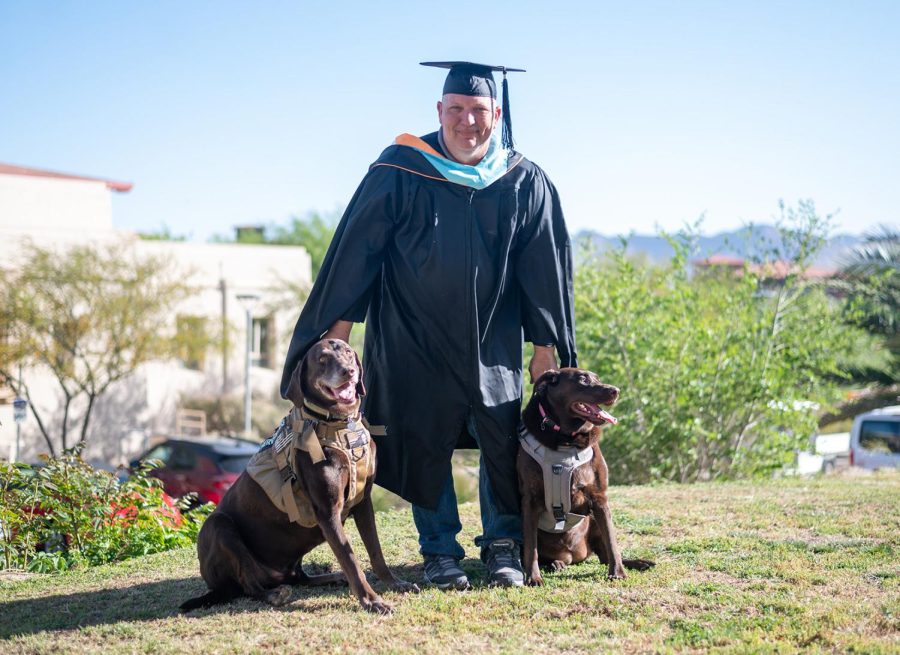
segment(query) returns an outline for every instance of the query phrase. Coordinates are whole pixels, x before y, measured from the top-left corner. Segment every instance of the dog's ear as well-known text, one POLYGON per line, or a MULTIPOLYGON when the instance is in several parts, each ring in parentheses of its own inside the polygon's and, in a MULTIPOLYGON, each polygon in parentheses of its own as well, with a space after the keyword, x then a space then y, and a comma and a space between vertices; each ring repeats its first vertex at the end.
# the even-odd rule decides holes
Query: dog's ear
POLYGON ((363 366, 362 368, 361 360, 359 356, 354 349, 354 354, 356 359, 358 370, 358 381, 356 387, 358 397, 362 397, 366 395, 366 390, 363 379, 364 377, 363 366))
POLYGON ((535 382, 533 386, 534 392, 543 394, 546 390, 548 386, 552 386, 558 383, 560 374, 559 370, 551 369, 541 375, 535 382))
POLYGON ((295 368, 291 376, 290 382, 287 390, 286 397, 297 407, 302 407, 304 398, 303 385, 307 370, 307 361, 308 357, 304 356, 295 368))

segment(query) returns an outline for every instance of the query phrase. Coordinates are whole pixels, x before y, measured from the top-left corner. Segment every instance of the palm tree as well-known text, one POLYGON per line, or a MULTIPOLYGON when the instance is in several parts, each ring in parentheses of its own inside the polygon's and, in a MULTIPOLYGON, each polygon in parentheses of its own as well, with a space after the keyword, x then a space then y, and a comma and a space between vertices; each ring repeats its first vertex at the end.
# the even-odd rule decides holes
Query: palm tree
POLYGON ((845 260, 842 267, 843 289, 849 300, 847 305, 848 319, 868 332, 878 342, 878 347, 870 350, 853 363, 848 363, 855 382, 888 386, 900 384, 900 286, 900 232, 895 228, 883 225, 864 236, 864 240, 852 250, 845 260))
POLYGON ((854 293, 859 295, 858 308, 861 312, 859 324, 871 332, 883 335, 894 342, 900 334, 900 232, 895 228, 883 225, 876 230, 866 234, 863 242, 854 249, 843 266, 842 270, 854 293))

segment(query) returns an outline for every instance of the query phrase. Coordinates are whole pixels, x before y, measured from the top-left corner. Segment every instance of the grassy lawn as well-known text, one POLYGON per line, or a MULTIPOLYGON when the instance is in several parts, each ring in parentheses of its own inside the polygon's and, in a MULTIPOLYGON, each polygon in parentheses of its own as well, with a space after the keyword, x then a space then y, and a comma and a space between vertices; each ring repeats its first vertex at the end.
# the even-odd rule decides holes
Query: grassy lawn
MULTIPOLYGON (((193 550, 186 549, 58 576, 0 574, 0 652, 54 653, 437 652, 493 653, 548 652, 833 652, 900 653, 900 475, 887 473, 772 482, 612 488, 611 499, 623 554, 655 559, 658 567, 646 573, 630 572, 627 581, 609 582, 595 560, 546 577, 544 588, 505 590, 486 588, 476 548, 472 544, 478 522, 477 504, 463 505, 465 567, 476 586, 472 591, 443 593, 429 588, 419 595, 385 594, 396 610, 394 616, 378 617, 363 612, 345 588, 295 589, 291 603, 277 610, 246 599, 184 617, 175 610, 180 602, 204 590, 193 550)), ((379 513, 379 529, 388 560, 405 579, 423 582, 414 530, 408 511, 379 513)), ((321 568, 336 565, 325 545, 306 558, 321 568)), ((353 526, 348 524, 357 554, 364 555, 353 526)))

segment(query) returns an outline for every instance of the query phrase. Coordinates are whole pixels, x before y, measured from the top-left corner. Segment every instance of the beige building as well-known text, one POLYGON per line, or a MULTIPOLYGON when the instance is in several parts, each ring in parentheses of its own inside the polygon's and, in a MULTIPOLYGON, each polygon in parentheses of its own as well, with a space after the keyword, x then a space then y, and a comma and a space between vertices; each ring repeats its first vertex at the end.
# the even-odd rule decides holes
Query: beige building
MULTIPOLYGON (((250 307, 253 324, 251 382, 254 398, 276 399, 285 352, 300 308, 285 301, 284 280, 289 276, 292 284, 311 282, 310 255, 301 247, 140 240, 137 235, 115 229, 112 216, 111 193, 128 193, 132 184, 0 164, 0 266, 13 267, 25 240, 62 249, 77 243, 123 242, 123 246, 133 246, 139 254, 167 254, 192 275, 191 281, 201 292, 173 311, 170 329, 189 329, 196 320, 229 326, 233 344, 227 352, 215 349, 192 355, 189 361, 157 361, 146 364, 131 376, 113 386, 94 408, 88 435, 88 456, 116 464, 135 456, 155 436, 174 433, 182 396, 195 394, 243 396, 247 308, 237 296, 254 295, 260 298, 250 307)), ((61 391, 50 372, 34 369, 23 371, 23 377, 45 421, 50 423, 51 436, 59 433, 61 391)), ((11 389, 0 386, 0 458, 11 458, 16 452, 16 426, 13 420, 11 389)), ((30 412, 21 427, 19 460, 31 461, 47 449, 30 412)), ((71 424, 80 428, 77 411, 71 424)))

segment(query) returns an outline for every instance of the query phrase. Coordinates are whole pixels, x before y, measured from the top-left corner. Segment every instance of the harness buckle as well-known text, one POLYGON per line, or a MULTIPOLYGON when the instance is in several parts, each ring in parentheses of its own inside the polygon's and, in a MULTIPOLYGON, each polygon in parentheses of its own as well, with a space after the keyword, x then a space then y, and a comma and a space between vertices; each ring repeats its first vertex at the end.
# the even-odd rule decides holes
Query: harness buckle
POLYGON ((562 464, 553 464, 552 467, 552 473, 555 475, 560 475, 562 472, 563 468, 562 464))
POLYGON ((551 508, 553 509, 553 514, 554 518, 557 522, 565 520, 566 516, 562 506, 560 505, 555 505, 551 508))

